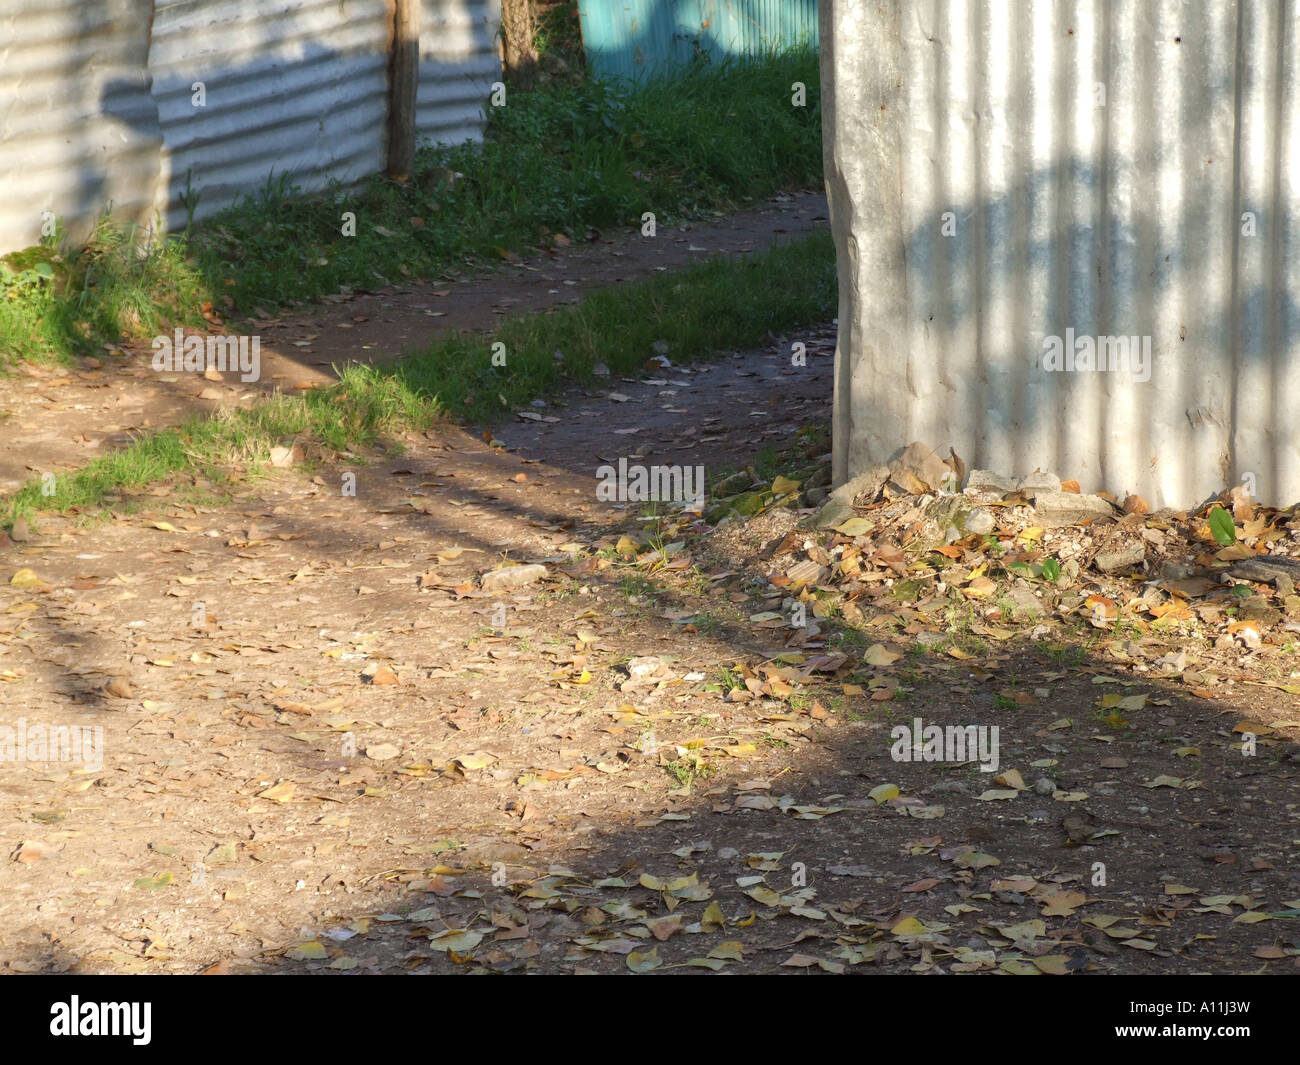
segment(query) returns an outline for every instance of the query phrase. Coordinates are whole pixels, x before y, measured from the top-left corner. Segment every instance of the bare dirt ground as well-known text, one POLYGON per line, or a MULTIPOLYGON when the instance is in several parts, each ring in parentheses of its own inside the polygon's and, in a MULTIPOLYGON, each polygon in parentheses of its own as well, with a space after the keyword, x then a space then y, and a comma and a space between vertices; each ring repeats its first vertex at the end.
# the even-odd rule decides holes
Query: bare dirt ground
MULTIPOLYGON (((0 768, 0 819, 8 849, 0 870, 0 957, 8 971, 143 972, 1027 972, 1295 972, 1300 891, 1294 859, 1300 833, 1295 657, 1280 615, 1254 649, 1233 642, 1215 590, 1178 629, 1132 619, 1130 630, 1070 638, 1062 615, 1013 620, 991 600, 973 599, 958 641, 949 597, 901 582, 889 534, 841 537, 872 562, 837 617, 808 604, 810 625, 792 629, 785 600, 800 565, 825 566, 806 512, 779 508, 712 528, 685 518, 643 521, 640 507, 597 503, 592 475, 598 461, 642 452, 643 461, 742 466, 764 444, 796 444, 815 463, 825 448, 800 433, 829 414, 830 329, 811 333, 807 368, 790 368, 788 337, 759 352, 570 395, 542 412, 560 420, 497 425, 498 447, 450 426, 406 442, 406 452, 343 468, 329 457, 252 482, 234 503, 213 504, 201 483, 179 483, 139 497, 144 508, 95 527, 42 516, 31 541, 0 556, 0 721, 103 728, 102 765, 27 760, 0 768), (1000 768, 893 760, 891 727, 913 722, 998 724, 1000 768), (542 565, 545 577, 515 589, 483 589, 480 574, 510 562, 542 565), (1259 741, 1254 757, 1239 749, 1246 730, 1259 741), (1177 670, 1155 664, 1183 651, 1177 670)), ((1106 586, 1129 618, 1141 581, 1124 578, 1106 586)), ((965 540, 950 547, 955 566, 981 548, 965 540)))
POLYGON ((75 467, 128 442, 134 433, 177 424, 187 416, 252 402, 261 392, 302 390, 334 380, 333 367, 390 357, 421 346, 447 331, 487 329, 502 314, 516 314, 580 300, 587 289, 672 269, 715 253, 743 254, 801 237, 827 225, 825 196, 815 192, 794 195, 779 194, 766 204, 713 221, 660 227, 655 238, 642 238, 638 230, 592 232, 588 242, 512 260, 488 275, 471 269, 439 280, 332 297, 326 304, 244 322, 213 325, 212 331, 260 336, 261 364, 260 381, 244 384, 237 373, 213 374, 213 379, 153 371, 149 341, 126 343, 77 368, 25 366, 8 381, 0 404, 0 424, 7 438, 23 443, 0 454, 0 493, 11 492, 30 477, 75 467))

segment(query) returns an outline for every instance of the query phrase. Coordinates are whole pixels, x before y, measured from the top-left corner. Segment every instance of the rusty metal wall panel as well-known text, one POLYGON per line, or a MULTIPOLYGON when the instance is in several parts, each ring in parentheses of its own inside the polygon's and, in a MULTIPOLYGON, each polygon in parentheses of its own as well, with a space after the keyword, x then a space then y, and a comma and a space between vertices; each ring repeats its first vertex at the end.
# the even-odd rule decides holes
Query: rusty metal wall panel
POLYGON ((836 378, 835 473, 840 480, 916 440, 957 450, 968 464, 1020 475, 1041 468, 1120 495, 1138 491, 1153 505, 1189 506, 1230 485, 1252 480, 1263 502, 1282 504, 1300 500, 1300 46, 1295 3, 1275 0, 906 0, 867 4, 823 0, 821 40, 827 183, 842 283, 836 378), (1149 380, 1138 365, 1110 371, 1053 368, 1049 338, 1068 342, 1071 330, 1082 352, 1090 336, 1117 353, 1120 337, 1150 338, 1149 380))
POLYGON ((420 71, 417 107, 417 137, 422 141, 453 143, 481 139, 485 121, 485 111, 492 84, 502 79, 502 69, 497 43, 500 21, 500 0, 422 0, 420 71))
POLYGON ((148 224, 159 194, 161 133, 150 96, 146 60, 150 4, 136 0, 107 0, 92 4, 79 0, 50 0, 36 5, 27 0, 0 0, 0 188, 0 252, 32 245, 40 240, 43 210, 63 219, 70 237, 80 241, 108 202, 115 203, 119 216, 148 224))
POLYGON ((285 175, 305 191, 317 191, 330 181, 353 182, 382 168, 387 107, 387 53, 393 20, 384 0, 273 0, 252 4, 236 0, 157 0, 150 63, 159 117, 165 141, 164 169, 169 178, 167 224, 173 229, 184 226, 186 180, 201 194, 195 217, 207 217, 264 185, 270 175, 285 175), (207 105, 194 106, 192 85, 203 82, 207 105))

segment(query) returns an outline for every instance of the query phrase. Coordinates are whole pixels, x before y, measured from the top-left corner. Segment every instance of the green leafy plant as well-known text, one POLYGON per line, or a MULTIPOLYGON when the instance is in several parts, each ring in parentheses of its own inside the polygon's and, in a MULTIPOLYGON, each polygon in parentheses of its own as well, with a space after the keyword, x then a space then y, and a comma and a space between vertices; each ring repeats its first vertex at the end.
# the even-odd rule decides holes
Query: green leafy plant
POLYGON ((1223 546, 1230 546, 1236 542, 1236 533, 1233 519, 1230 514, 1221 507, 1216 505, 1209 513, 1208 518, 1210 531, 1216 542, 1223 546))

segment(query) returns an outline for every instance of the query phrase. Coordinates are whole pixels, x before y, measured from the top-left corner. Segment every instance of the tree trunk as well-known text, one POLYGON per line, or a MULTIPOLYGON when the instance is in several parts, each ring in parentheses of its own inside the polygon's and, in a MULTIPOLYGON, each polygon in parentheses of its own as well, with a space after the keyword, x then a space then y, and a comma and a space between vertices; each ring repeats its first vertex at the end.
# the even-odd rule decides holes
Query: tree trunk
POLYGON ((534 46, 535 23, 531 0, 502 0, 502 34, 504 42, 504 63, 506 71, 514 87, 527 92, 535 85, 538 69, 538 55, 534 46))

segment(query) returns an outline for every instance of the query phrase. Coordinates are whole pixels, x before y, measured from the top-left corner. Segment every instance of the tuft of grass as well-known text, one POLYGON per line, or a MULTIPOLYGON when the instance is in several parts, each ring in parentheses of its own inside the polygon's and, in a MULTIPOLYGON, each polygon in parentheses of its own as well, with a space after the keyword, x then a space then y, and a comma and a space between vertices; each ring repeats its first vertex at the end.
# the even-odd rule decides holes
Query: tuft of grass
POLYGON ((836 297, 833 246, 828 233, 820 233, 743 260, 716 257, 677 273, 595 291, 581 304, 551 313, 533 313, 506 322, 489 337, 448 336, 406 359, 385 364, 347 366, 336 384, 295 396, 279 394, 259 400, 249 409, 228 409, 213 417, 195 417, 175 428, 144 435, 130 445, 57 479, 55 495, 44 496, 39 478, 29 481, 9 501, 10 514, 100 506, 107 497, 198 468, 235 466, 255 470, 272 446, 294 440, 314 440, 335 451, 354 451, 428 427, 441 417, 486 418, 532 398, 595 379, 592 368, 602 359, 614 373, 633 373, 653 354, 653 341, 666 339, 674 362, 701 358, 720 348, 756 343, 767 332, 825 319, 834 312, 836 297), (507 344, 507 368, 492 368, 490 344, 498 339, 507 344), (563 362, 553 356, 558 348, 565 352, 563 362))
MULTIPOLYGON (((779 191, 821 183, 819 67, 814 50, 803 48, 747 60, 698 67, 635 87, 582 80, 509 96, 505 107, 492 107, 482 143, 426 146, 419 152, 415 174, 402 182, 378 175, 356 186, 335 185, 305 197, 286 174, 273 175, 239 204, 166 239, 149 241, 105 218, 85 249, 58 258, 55 283, 25 275, 21 284, 0 269, 0 359, 68 359, 124 337, 156 336, 177 323, 202 327, 201 306, 207 301, 228 319, 341 292, 371 289, 413 277, 437 277, 500 263, 522 249, 586 239, 593 228, 641 224, 649 211, 660 226, 687 216, 726 211, 779 191), (792 107, 789 87, 794 80, 808 85, 807 107, 792 107), (355 216, 355 235, 345 235, 346 212, 355 216)), ((202 200, 203 189, 186 190, 190 208, 202 200)), ((55 236, 43 254, 56 255, 61 238, 55 236)))

